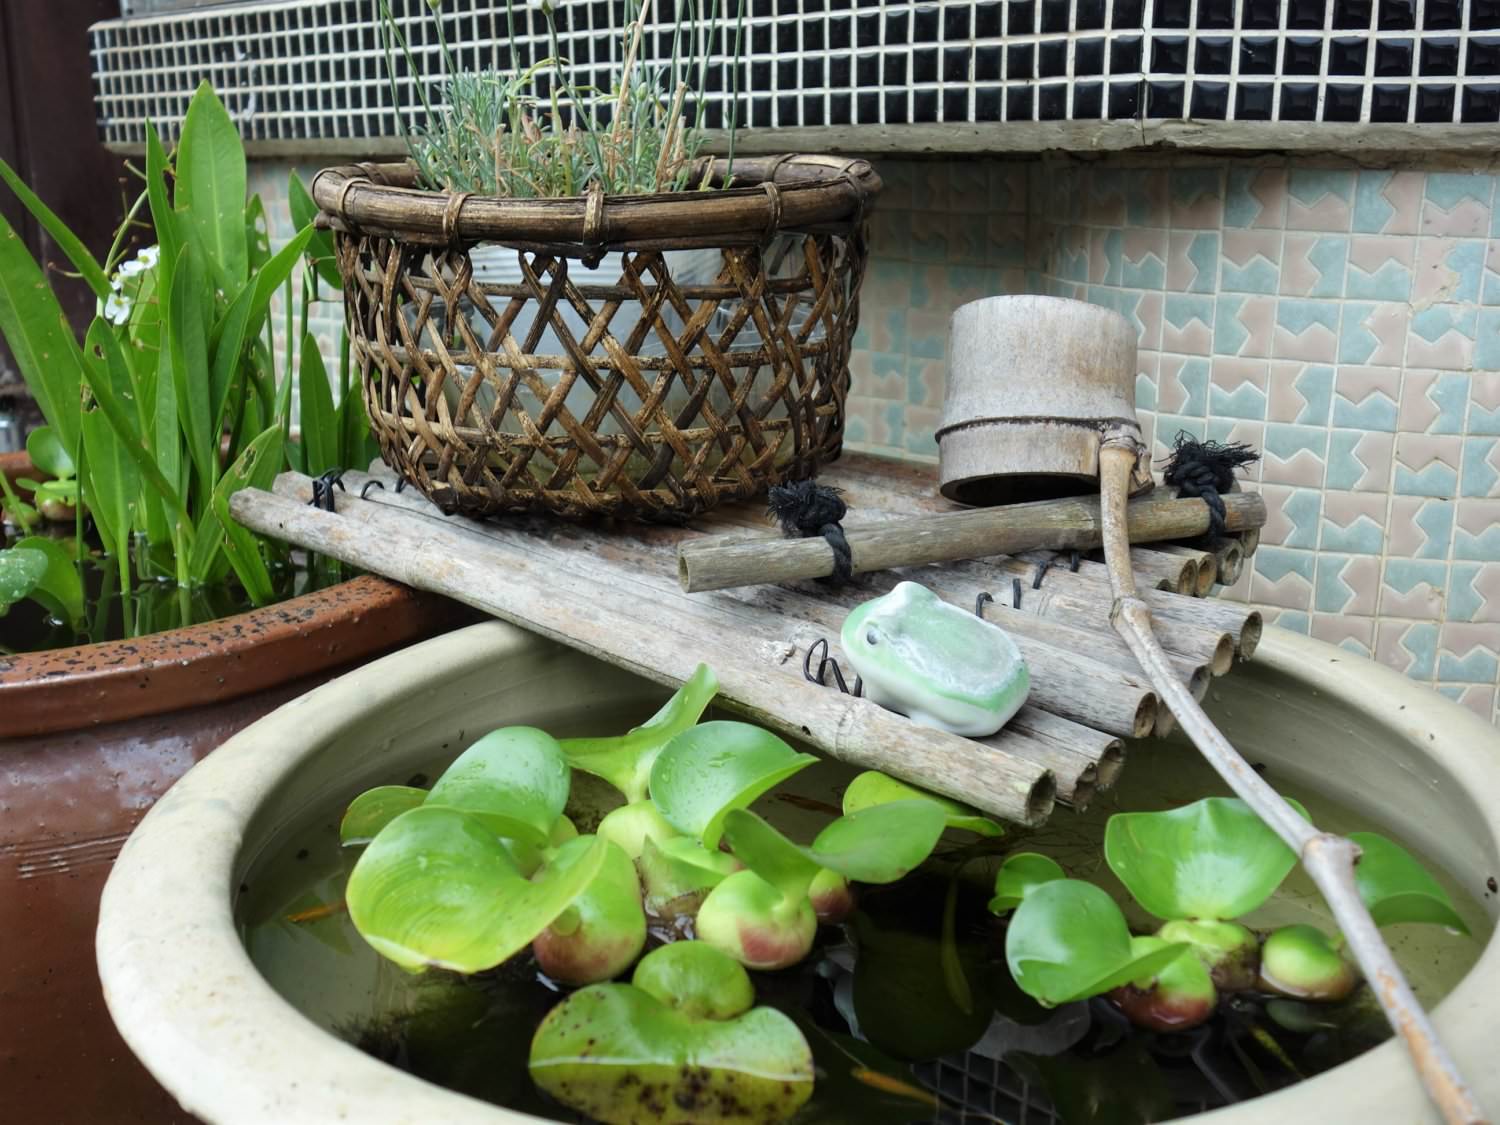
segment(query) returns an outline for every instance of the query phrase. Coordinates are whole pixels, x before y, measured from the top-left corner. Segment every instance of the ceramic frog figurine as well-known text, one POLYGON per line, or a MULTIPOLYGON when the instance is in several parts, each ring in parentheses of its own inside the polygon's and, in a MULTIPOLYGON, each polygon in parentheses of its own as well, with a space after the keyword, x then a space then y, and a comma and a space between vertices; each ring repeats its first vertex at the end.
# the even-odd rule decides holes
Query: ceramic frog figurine
POLYGON ((850 663, 863 679, 867 696, 880 705, 909 716, 916 723, 966 736, 981 737, 997 732, 1025 702, 1029 691, 1029 671, 1013 639, 999 627, 946 602, 925 587, 910 581, 899 583, 890 593, 856 607, 847 617, 841 631, 841 645, 850 663))

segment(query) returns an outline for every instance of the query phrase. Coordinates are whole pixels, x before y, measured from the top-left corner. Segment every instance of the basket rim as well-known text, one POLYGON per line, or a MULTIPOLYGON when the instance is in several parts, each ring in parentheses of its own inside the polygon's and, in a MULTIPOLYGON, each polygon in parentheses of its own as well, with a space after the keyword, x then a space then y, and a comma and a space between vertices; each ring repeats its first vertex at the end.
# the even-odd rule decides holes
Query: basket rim
MULTIPOLYGON (((316 174, 311 187, 321 227, 347 232, 386 235, 417 243, 463 245, 485 242, 585 256, 648 245, 654 248, 748 245, 764 243, 778 232, 847 233, 858 229, 883 184, 867 160, 814 154, 790 154, 734 160, 734 186, 717 190, 607 196, 601 189, 576 197, 521 199, 418 188, 412 163, 361 163, 325 168, 316 174)), ((730 168, 726 159, 700 157, 690 181, 722 183, 730 168)))

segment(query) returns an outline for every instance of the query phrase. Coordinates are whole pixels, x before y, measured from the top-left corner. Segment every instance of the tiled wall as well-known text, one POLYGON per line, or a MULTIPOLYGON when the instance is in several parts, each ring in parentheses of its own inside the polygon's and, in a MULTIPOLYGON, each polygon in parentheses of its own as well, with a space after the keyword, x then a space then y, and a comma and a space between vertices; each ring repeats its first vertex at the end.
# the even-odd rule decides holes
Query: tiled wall
MULTIPOLYGON (((949 314, 964 301, 997 293, 1046 292, 1107 304, 1135 320, 1141 335, 1138 405, 1159 457, 1176 432, 1251 442, 1265 454, 1253 475, 1271 511, 1260 552, 1230 596, 1249 598, 1279 613, 1279 623, 1375 657, 1500 722, 1500 270, 1500 176, 1489 172, 1363 168, 1333 160, 1120 158, 1102 160, 879 162, 887 187, 872 221, 872 255, 863 293, 847 434, 851 444, 909 456, 935 456, 949 314)), ((256 165, 253 187, 284 196, 285 165, 256 165)), ((332 329, 338 311, 329 305, 319 322, 332 329)))
POLYGON ((1332 160, 1144 160, 1138 157, 1102 161, 881 163, 888 188, 874 222, 874 252, 863 301, 849 436, 868 446, 929 456, 942 397, 947 314, 965 300, 993 293, 1043 291, 1111 306, 1134 320, 1141 334, 1137 402, 1158 457, 1177 432, 1251 443, 1265 453, 1253 476, 1266 498, 1271 517, 1252 569, 1230 593, 1274 608, 1279 623, 1373 656, 1496 720, 1500 643, 1500 178, 1490 172, 1370 169, 1332 160))

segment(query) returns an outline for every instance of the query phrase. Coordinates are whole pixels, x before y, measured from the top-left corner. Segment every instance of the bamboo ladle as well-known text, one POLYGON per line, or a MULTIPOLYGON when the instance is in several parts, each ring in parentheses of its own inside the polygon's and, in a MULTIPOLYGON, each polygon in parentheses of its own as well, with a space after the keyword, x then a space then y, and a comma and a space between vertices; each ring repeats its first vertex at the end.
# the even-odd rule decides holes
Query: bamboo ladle
POLYGON ((1361 850, 1350 840, 1318 829, 1303 818, 1241 758, 1177 677, 1153 632, 1150 611, 1138 592, 1131 569, 1126 518, 1127 496, 1151 487, 1148 455, 1135 414, 1136 330, 1123 316, 1099 306, 1049 296, 988 297, 959 307, 951 323, 947 397, 938 435, 943 493, 951 499, 979 505, 1051 498, 1099 488, 1105 559, 1114 597, 1110 620, 1185 733, 1224 780, 1298 856, 1324 898, 1394 1030, 1403 1039, 1429 1097, 1450 1125, 1482 1125, 1487 1119, 1418 1002, 1358 893, 1354 871, 1361 850))

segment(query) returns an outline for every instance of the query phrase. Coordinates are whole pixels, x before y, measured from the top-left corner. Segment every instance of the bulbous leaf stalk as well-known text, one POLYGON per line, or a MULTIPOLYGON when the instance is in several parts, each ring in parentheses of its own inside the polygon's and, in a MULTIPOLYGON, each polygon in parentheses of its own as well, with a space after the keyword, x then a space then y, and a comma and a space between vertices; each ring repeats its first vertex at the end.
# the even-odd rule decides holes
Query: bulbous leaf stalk
POLYGON ((1358 982, 1358 972, 1321 930, 1309 925, 1296 924, 1283 927, 1268 936, 1261 950, 1260 983, 1263 988, 1294 999, 1310 1001, 1333 1002, 1346 998, 1358 982))

